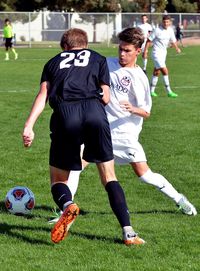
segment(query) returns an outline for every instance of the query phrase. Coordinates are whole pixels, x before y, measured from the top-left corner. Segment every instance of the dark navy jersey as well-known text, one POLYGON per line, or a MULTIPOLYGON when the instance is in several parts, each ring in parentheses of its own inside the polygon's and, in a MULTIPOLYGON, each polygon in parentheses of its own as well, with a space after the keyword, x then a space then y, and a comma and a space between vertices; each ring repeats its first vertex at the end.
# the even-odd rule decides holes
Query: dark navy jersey
POLYGON ((109 85, 110 81, 109 72, 107 64, 105 57, 92 50, 86 49, 79 50, 64 51, 60 53, 48 61, 44 67, 43 72, 41 78, 41 83, 45 81, 50 82, 50 90, 48 94, 49 100, 51 107, 60 101, 69 101, 86 99, 93 98, 97 98, 101 99, 103 94, 100 85, 101 84, 109 85))

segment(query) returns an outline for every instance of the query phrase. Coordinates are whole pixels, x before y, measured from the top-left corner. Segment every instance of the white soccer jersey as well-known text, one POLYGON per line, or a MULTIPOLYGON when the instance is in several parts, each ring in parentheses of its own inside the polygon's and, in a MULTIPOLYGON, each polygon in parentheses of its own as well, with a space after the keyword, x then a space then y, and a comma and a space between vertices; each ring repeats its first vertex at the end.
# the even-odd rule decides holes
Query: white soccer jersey
POLYGON ((154 64, 155 67, 159 69, 160 68, 166 67, 166 62, 165 64, 167 53, 167 47, 168 47, 170 43, 172 43, 176 42, 176 40, 174 32, 171 26, 166 29, 161 26, 157 28, 151 33, 151 34, 148 39, 152 41, 153 45, 152 54, 151 54, 154 64))
POLYGON ((143 32, 145 39, 146 40, 149 36, 149 32, 153 31, 152 30, 152 26, 148 23, 142 23, 144 24, 139 24, 138 26, 143 32))
POLYGON ((161 26, 157 28, 153 30, 153 31, 149 37, 149 40, 151 40, 153 44, 153 48, 152 53, 154 55, 160 54, 161 56, 163 53, 166 54, 167 48, 169 46, 170 42, 173 43, 177 42, 176 41, 175 35, 173 30, 172 27, 169 27, 166 29, 161 26))
POLYGON ((110 102, 106 106, 106 110, 111 130, 112 139, 131 139, 138 140, 139 135, 142 128, 143 118, 137 115, 124 111, 120 106, 120 101, 129 101, 133 105, 143 109, 150 113, 152 102, 150 94, 149 83, 148 79, 142 70, 139 66, 132 68, 121 67, 118 61, 118 58, 107 58, 107 61, 110 73, 110 102))
POLYGON ((143 53, 147 39, 152 31, 152 26, 148 23, 142 23, 144 24, 139 24, 138 27, 142 30, 144 37, 144 43, 143 43, 141 48, 143 53))

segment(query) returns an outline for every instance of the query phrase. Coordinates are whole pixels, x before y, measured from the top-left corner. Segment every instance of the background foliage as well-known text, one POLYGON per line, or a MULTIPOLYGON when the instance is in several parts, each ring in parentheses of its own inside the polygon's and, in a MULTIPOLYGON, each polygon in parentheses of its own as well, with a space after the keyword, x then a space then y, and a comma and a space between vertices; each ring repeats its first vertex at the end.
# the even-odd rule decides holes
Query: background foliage
POLYGON ((198 12, 200 9, 200 0, 147 0, 149 1, 143 0, 87 0, 31 0, 0 0, 0 11, 31 11, 47 9, 53 11, 62 11, 93 12, 120 12, 118 11, 127 12, 163 12, 166 10, 169 12, 198 12))

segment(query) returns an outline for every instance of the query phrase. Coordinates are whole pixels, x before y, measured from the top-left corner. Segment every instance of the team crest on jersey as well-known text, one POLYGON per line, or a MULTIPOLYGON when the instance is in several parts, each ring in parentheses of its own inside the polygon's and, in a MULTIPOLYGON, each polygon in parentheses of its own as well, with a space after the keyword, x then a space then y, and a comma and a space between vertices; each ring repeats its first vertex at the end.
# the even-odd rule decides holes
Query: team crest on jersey
POLYGON ((131 80, 132 79, 128 76, 124 76, 121 80, 121 84, 125 86, 128 86, 130 84, 131 80))

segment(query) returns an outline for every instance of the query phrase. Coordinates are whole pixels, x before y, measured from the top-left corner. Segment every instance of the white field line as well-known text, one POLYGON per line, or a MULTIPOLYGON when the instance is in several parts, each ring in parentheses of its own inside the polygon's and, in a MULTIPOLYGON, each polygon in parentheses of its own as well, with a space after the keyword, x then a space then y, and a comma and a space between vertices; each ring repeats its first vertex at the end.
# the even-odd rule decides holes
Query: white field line
MULTIPOLYGON (((24 90, 23 89, 21 90, 16 90, 12 89, 14 90, 0 90, 0 92, 4 93, 2 92, 9 93, 18 93, 29 92, 33 90, 26 90, 28 89, 24 90)), ((173 88, 180 89, 196 89, 200 88, 200 86, 173 86, 173 88)))
POLYGON ((191 89, 195 89, 200 88, 200 86, 175 86, 172 88, 181 89, 188 89, 186 88, 191 89))
POLYGON ((0 90, 1 93, 5 92, 6 93, 20 93, 29 92, 32 90, 0 90))

